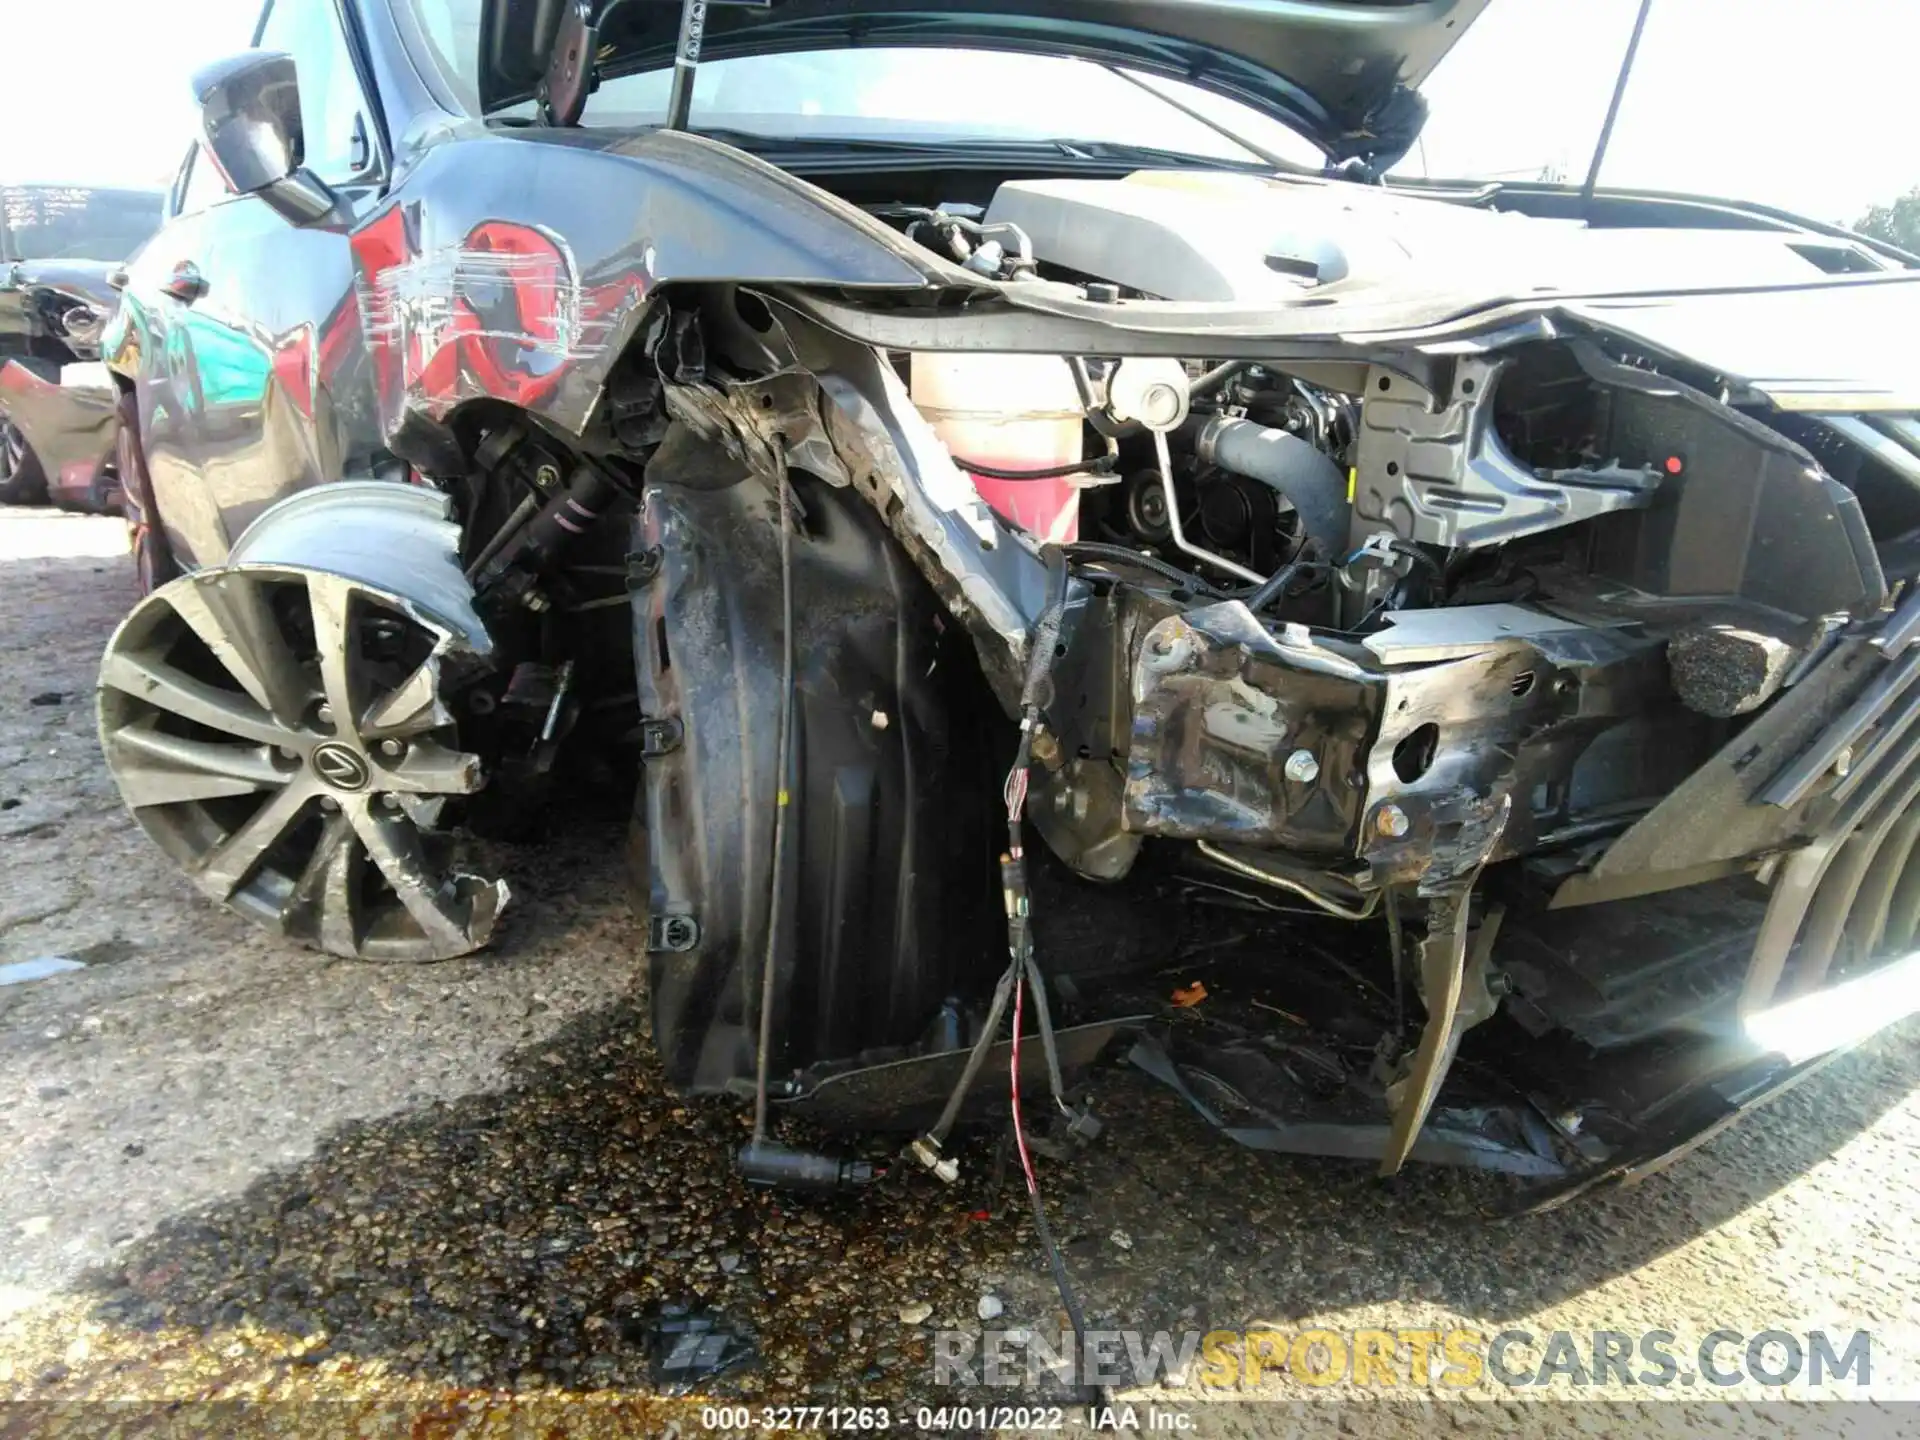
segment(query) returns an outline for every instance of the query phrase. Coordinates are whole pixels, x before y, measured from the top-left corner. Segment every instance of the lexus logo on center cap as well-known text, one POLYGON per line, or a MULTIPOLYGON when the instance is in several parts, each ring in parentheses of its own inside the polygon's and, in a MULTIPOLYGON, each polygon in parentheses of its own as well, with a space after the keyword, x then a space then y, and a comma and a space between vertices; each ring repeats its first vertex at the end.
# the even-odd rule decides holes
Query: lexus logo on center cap
POLYGON ((312 764, 316 773, 333 787, 343 790, 359 790, 369 783, 370 773, 366 762, 355 750, 336 742, 329 742, 317 747, 312 754, 312 764))

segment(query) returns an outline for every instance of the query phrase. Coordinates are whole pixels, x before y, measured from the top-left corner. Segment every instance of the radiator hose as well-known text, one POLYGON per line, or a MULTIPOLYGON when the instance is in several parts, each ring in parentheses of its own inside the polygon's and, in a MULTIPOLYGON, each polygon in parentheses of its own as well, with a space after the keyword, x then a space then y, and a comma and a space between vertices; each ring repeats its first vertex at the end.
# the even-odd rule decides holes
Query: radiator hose
POLYGON ((1193 417, 1186 425, 1197 457, 1228 471, 1271 487, 1289 502, 1299 515, 1306 535, 1314 541, 1321 557, 1345 554, 1351 522, 1346 478, 1332 459, 1307 442, 1283 430, 1269 428, 1244 419, 1215 415, 1193 417))

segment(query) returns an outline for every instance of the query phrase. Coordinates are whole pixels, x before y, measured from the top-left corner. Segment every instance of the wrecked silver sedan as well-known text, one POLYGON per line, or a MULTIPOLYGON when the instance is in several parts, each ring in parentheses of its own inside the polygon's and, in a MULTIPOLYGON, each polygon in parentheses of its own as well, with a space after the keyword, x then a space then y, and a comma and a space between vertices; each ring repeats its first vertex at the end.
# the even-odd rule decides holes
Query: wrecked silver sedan
POLYGON ((755 1101, 748 1174, 773 1183, 857 1183, 862 1167, 768 1143, 769 1115, 913 1128, 918 1159, 950 1177, 949 1132, 986 1092, 1025 1088, 1062 1144, 1097 1130, 1084 1082, 1097 1058, 1126 1053, 1245 1144, 1401 1166, 1408 1159, 1488 1165, 1528 1180, 1535 1204, 1648 1167, 1920 1001, 1920 707, 1920 384, 1917 262, 1843 231, 1741 204, 1591 188, 1382 183, 1425 117, 1418 84, 1475 17, 1476 1, 1258 6, 1087 0, 1063 8, 781 2, 728 8, 520 0, 274 0, 254 49, 198 76, 206 138, 186 157, 168 223, 136 260, 106 356, 137 400, 135 489, 152 592, 114 636, 101 672, 101 739, 132 815, 208 896, 301 943, 367 961, 434 960, 488 944, 509 888, 466 854, 463 835, 515 832, 574 787, 632 787, 636 892, 648 916, 654 1041, 673 1082, 755 1101), (922 99, 964 79, 1002 96, 990 121, 922 99), (1251 137, 1280 125, 1321 158, 1305 168, 1251 137))

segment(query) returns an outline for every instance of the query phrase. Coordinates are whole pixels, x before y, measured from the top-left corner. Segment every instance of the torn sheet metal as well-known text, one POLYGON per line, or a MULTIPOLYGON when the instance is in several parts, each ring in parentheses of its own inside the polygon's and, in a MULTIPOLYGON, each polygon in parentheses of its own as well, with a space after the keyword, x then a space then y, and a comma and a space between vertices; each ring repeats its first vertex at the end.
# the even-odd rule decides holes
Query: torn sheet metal
POLYGON ((15 360, 0 366, 0 415, 16 426, 46 472, 50 489, 86 495, 112 458, 119 432, 118 395, 101 367, 68 367, 73 384, 44 377, 15 360), (98 372, 98 383, 89 383, 88 369, 98 372))
POLYGON ((1385 678, 1292 627, 1277 639, 1236 599, 1160 620, 1144 637, 1132 677, 1133 721, 1126 761, 1125 827, 1136 834, 1270 846, 1332 857, 1353 853, 1360 821, 1368 735, 1378 726, 1385 678), (1316 761, 1310 773, 1289 762, 1302 751, 1316 761))
POLYGON ((1360 643, 1386 666, 1406 666, 1463 658, 1538 636, 1590 629, 1588 625, 1527 606, 1502 603, 1427 609, 1404 609, 1390 612, 1385 626, 1361 638, 1360 643))
POLYGON ((823 415, 827 434, 855 489, 873 505, 957 620, 968 627, 997 698, 1012 712, 1025 672, 1029 629, 1045 605, 1047 569, 1037 554, 994 515, 910 399, 905 383, 875 350, 824 331, 785 307, 770 306, 791 341, 796 362, 814 377, 824 398, 823 415))
POLYGON ((844 489, 853 479, 831 442, 820 413, 824 401, 817 380, 801 371, 788 370, 749 381, 730 381, 721 386, 708 382, 665 386, 663 398, 668 415, 702 438, 718 445, 750 473, 763 480, 776 481, 782 469, 798 468, 844 489))
MULTIPOLYGON (((1233 1141, 1251 1149, 1375 1162, 1386 1147, 1390 1131, 1383 1119, 1338 1098, 1335 1089, 1313 1094, 1297 1077, 1307 1071, 1248 1038, 1209 1044, 1150 1029, 1138 1039, 1127 1057, 1134 1066, 1179 1093, 1199 1115, 1233 1141)), ((1531 1179, 1551 1180, 1567 1175, 1550 1126, 1524 1104, 1436 1108, 1410 1149, 1411 1158, 1427 1163, 1472 1166, 1531 1179)))

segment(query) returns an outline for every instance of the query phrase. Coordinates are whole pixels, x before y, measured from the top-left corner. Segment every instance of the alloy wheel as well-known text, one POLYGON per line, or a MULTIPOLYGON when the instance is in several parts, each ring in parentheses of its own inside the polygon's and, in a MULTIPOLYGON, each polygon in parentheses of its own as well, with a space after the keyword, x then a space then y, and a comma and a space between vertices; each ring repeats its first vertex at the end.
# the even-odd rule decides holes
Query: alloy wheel
POLYGON ((39 463, 28 447, 23 433, 10 421, 0 416, 0 504, 31 504, 45 500, 45 486, 39 463))
POLYGON ((100 674, 99 721, 109 768, 134 817, 208 896, 287 936, 337 955, 382 961, 433 961, 484 946, 507 894, 505 884, 456 870, 448 809, 484 784, 479 758, 459 750, 451 712, 442 700, 443 666, 456 646, 451 632, 396 596, 330 573, 283 566, 245 565, 197 572, 163 586, 134 609, 110 642, 100 674))

